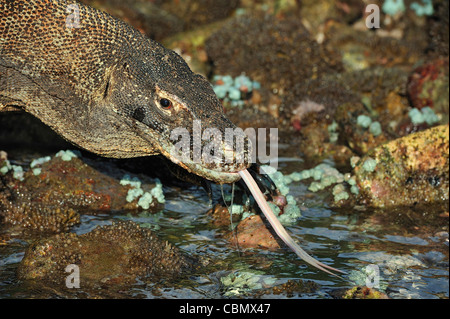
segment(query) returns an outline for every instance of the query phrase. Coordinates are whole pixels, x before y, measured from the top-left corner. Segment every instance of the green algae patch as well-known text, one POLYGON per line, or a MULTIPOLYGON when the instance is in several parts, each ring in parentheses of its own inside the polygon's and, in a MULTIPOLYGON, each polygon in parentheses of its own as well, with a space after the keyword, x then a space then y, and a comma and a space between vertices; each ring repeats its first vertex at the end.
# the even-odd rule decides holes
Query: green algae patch
POLYGON ((364 203, 374 207, 409 206, 418 204, 448 202, 449 196, 449 125, 442 125, 409 135, 387 143, 373 149, 361 159, 354 168, 354 172, 360 191, 361 199, 364 203))

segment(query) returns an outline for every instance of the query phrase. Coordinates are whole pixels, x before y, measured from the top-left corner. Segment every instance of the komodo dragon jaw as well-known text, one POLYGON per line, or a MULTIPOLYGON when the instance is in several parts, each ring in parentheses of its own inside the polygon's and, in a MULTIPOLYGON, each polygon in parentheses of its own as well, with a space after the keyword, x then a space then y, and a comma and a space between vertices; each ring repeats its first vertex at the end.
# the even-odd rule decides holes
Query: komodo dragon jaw
POLYGON ((225 129, 236 129, 235 125, 225 117, 222 106, 208 81, 203 77, 192 72, 180 56, 145 36, 119 19, 77 2, 79 26, 67 26, 68 15, 74 13, 67 10, 69 5, 73 8, 73 1, 55 0, 22 0, 12 1, 0 0, 0 110, 10 110, 20 108, 34 115, 69 141, 82 148, 106 157, 127 158, 161 153, 175 163, 195 174, 219 183, 229 183, 239 179, 237 172, 249 166, 250 145, 246 137, 241 135, 246 146, 243 151, 237 152, 234 142, 220 141, 218 149, 224 154, 231 155, 232 161, 211 161, 202 156, 195 158, 196 151, 207 151, 210 140, 203 138, 206 129, 215 128, 225 137, 225 129), (178 144, 172 133, 178 128, 185 128, 190 134, 189 151, 173 151, 173 147, 178 144), (195 138, 194 124, 198 120, 201 124, 200 140, 195 138))

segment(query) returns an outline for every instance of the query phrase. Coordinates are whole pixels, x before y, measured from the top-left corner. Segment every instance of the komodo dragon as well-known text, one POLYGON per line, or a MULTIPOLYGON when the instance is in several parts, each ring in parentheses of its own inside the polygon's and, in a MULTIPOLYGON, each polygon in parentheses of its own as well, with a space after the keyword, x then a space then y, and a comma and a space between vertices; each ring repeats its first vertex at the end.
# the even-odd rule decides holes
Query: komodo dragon
MULTIPOLYGON (((149 39, 125 23, 107 14, 74 1, 60 0, 0 0, 0 111, 20 109, 32 114, 65 138, 80 147, 103 156, 122 158, 161 154, 192 173, 219 183, 231 183, 243 177, 264 213, 281 239, 303 259, 314 266, 329 273, 327 269, 339 271, 316 260, 301 249, 288 234, 270 209, 258 188, 252 181, 246 168, 250 165, 251 146, 242 131, 235 130, 236 140, 242 138, 247 147, 241 152, 236 151, 234 140, 219 142, 222 152, 232 156, 232 162, 206 161, 200 156, 200 161, 183 161, 171 151, 175 143, 171 138, 171 132, 178 127, 187 129, 192 137, 189 144, 199 140, 199 136, 192 136, 194 124, 199 120, 203 128, 215 128, 225 135, 227 129, 236 129, 235 125, 224 116, 223 109, 210 84, 204 77, 193 73, 182 58, 172 51, 149 39)), ((189 147, 190 157, 194 158, 196 149, 189 147)), ((201 139, 201 150, 209 141, 201 139)))
MULTIPOLYGON (((235 125, 224 116, 223 109, 210 84, 203 76, 193 73, 183 59, 173 51, 146 37, 124 22, 98 10, 74 1, 56 0, 0 0, 0 111, 21 109, 35 116, 70 142, 89 151, 106 157, 123 158, 162 154, 190 172, 215 182, 228 183, 241 179, 237 172, 248 167, 249 143, 242 154, 234 151, 234 146, 221 141, 222 152, 232 152, 233 162, 225 163, 198 161, 182 161, 170 151, 176 141, 170 139, 171 132, 178 127, 186 128, 192 135, 194 121, 199 120, 203 128, 217 128, 223 133, 226 128, 235 129, 235 125)), ((207 142, 200 139, 203 147, 207 142)))

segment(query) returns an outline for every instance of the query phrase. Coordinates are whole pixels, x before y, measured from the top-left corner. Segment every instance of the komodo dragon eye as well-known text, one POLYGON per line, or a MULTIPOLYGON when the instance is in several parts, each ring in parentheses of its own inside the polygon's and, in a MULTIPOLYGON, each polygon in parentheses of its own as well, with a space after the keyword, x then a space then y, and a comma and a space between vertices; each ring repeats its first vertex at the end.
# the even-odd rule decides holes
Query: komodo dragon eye
POLYGON ((165 109, 170 109, 172 106, 172 102, 169 100, 165 98, 161 98, 159 102, 162 108, 163 107, 165 109))

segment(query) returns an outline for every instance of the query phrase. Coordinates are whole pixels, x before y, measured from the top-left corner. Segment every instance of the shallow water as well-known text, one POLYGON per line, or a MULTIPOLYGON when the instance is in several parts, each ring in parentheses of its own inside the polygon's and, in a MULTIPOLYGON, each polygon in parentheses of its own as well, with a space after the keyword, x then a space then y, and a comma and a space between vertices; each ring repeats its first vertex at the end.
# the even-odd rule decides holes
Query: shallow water
MULTIPOLYGON (((114 219, 132 220, 156 231, 160 237, 176 245, 187 253, 206 257, 213 261, 206 271, 164 286, 140 282, 118 293, 107 292, 106 297, 147 298, 221 298, 227 297, 296 298, 332 298, 334 290, 361 285, 368 285, 386 293, 391 298, 449 298, 448 247, 448 218, 438 218, 431 223, 413 218, 424 214, 402 216, 402 212, 370 212, 359 210, 334 210, 326 204, 327 191, 310 194, 305 183, 290 183, 290 189, 301 208, 302 216, 297 224, 286 228, 306 251, 322 262, 346 272, 343 278, 331 276, 306 264, 287 248, 271 251, 258 249, 246 250, 234 247, 220 237, 222 230, 212 228, 206 211, 211 207, 208 196, 202 189, 195 187, 184 189, 173 187, 165 187, 166 204, 163 210, 155 214, 143 212, 138 214, 123 213, 92 215, 82 215, 82 224, 72 229, 79 235, 88 232, 99 225, 109 224, 114 219), (313 292, 286 294, 255 294, 261 289, 271 287, 296 279, 308 280, 317 283, 319 288, 313 292)), ((0 243, 0 298, 59 297, 90 297, 103 294, 98 292, 83 291, 83 286, 70 296, 49 288, 16 281, 15 272, 28 244, 25 240, 13 236, 0 243)), ((305 169, 301 160, 293 158, 281 158, 279 168, 284 174, 305 169)), ((220 190, 217 186, 214 190, 214 196, 220 196, 220 190)))

